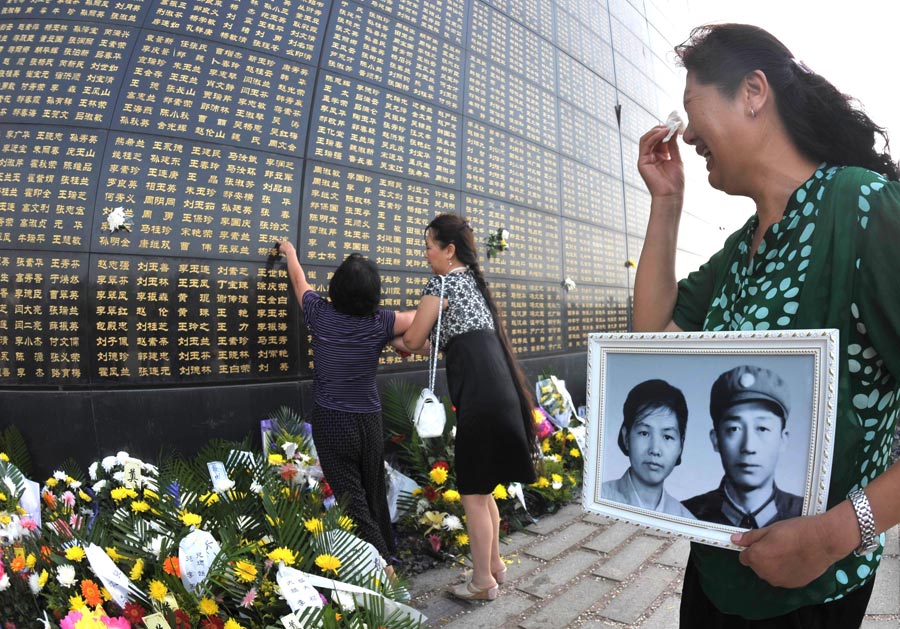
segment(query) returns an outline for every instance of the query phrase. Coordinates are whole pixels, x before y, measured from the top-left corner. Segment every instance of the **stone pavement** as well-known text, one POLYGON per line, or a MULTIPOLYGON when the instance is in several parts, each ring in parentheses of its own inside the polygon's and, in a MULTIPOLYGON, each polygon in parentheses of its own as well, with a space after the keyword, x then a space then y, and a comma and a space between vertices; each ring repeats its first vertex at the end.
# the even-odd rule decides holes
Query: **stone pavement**
MULTIPOLYGON (((500 551, 510 564, 508 577, 497 600, 489 603, 457 601, 446 593, 448 586, 462 580, 460 567, 440 567, 411 578, 412 605, 429 617, 429 626, 454 629, 505 628, 538 629, 582 628, 653 629, 674 629, 678 627, 678 612, 681 583, 689 548, 688 541, 583 512, 580 505, 573 503, 522 531, 508 536, 500 551)), ((900 629, 900 549, 896 527, 889 532, 885 553, 862 629, 900 629)))

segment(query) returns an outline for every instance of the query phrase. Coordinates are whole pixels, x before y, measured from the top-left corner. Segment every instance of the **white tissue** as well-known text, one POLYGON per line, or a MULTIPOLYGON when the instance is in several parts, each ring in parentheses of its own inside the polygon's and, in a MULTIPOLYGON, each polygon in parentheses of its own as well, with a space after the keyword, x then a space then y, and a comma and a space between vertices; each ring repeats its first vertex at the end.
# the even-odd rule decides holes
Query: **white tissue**
POLYGON ((676 109, 670 113, 665 122, 668 129, 668 131, 662 142, 668 142, 676 133, 683 133, 686 125, 676 109))

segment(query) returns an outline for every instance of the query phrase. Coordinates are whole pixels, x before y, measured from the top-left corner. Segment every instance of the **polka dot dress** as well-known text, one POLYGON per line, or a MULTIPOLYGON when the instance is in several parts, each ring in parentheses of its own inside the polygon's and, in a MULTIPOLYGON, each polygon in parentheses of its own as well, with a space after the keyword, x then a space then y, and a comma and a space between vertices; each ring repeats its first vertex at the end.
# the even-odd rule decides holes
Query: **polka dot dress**
MULTIPOLYGON (((895 422, 898 414, 898 381, 886 366, 872 338, 882 339, 882 351, 892 352, 892 358, 900 348, 883 342, 900 334, 890 318, 877 314, 879 310, 899 308, 898 296, 872 295, 867 274, 873 272, 866 259, 873 236, 870 232, 873 207, 900 215, 900 186, 890 184, 878 174, 861 170, 821 166, 792 196, 780 222, 770 227, 752 260, 748 257, 758 219, 753 216, 741 231, 732 254, 719 259, 726 270, 719 287, 715 289, 701 329, 716 331, 798 329, 813 327, 840 327, 837 322, 811 326, 809 312, 800 312, 801 302, 819 292, 823 303, 832 303, 836 297, 846 300, 838 310, 846 313, 840 339, 842 377, 839 393, 835 447, 829 506, 839 503, 853 488, 865 486, 888 467, 895 422), (834 211, 856 212, 856 230, 833 230, 838 236, 816 239, 816 230, 819 223, 833 225, 820 217, 828 194, 852 181, 857 188, 857 206, 834 211), (855 238, 855 268, 845 269, 851 291, 844 296, 830 294, 832 276, 842 271, 833 257, 843 242, 855 238), (827 270, 808 282, 807 274, 813 261, 826 260, 827 270), (886 185, 893 185, 888 202, 880 194, 886 185), (879 325, 879 335, 870 335, 870 324, 879 325), (852 178, 840 175, 845 169, 854 171, 852 178), (871 322, 861 313, 867 312, 871 322)), ((832 601, 861 586, 875 570, 883 554, 881 549, 864 557, 850 556, 831 567, 815 586, 824 598, 814 602, 832 601)), ((703 282, 688 277, 688 293, 703 282)), ((875 272, 897 273, 887 268, 875 272)))

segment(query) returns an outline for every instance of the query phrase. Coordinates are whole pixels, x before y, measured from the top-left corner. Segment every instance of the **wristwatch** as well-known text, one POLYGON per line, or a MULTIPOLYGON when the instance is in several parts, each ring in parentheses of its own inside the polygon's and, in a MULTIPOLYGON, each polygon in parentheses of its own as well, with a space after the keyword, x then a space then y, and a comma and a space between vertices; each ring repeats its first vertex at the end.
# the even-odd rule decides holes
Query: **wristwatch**
POLYGON ((858 522, 861 540, 860 545, 852 552, 856 557, 867 555, 878 549, 880 545, 879 537, 876 533, 873 513, 868 498, 862 489, 858 488, 851 492, 848 497, 854 509, 858 522))

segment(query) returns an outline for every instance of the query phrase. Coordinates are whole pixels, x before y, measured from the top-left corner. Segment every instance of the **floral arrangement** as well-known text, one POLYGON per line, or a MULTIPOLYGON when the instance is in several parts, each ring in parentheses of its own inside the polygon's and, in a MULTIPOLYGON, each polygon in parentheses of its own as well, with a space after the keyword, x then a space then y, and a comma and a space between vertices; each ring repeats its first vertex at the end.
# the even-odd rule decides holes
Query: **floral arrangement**
MULTIPOLYGON (((399 499, 401 510, 407 514, 400 522, 426 540, 431 551, 450 559, 464 558, 469 552, 464 513, 455 482, 453 452, 456 422, 454 409, 448 408, 444 436, 425 440, 420 439, 413 428, 412 419, 418 389, 402 380, 388 383, 383 396, 383 415, 389 443, 394 444, 399 467, 419 484, 409 497, 399 499)), ((497 486, 492 493, 500 510, 502 532, 509 532, 532 523, 535 516, 554 511, 572 500, 581 481, 582 460, 574 435, 567 429, 557 429, 549 420, 546 412, 539 407, 534 409, 535 431, 540 438, 541 460, 537 461, 538 479, 534 484, 524 486, 519 483, 497 486)))
POLYGON ((0 482, 7 489, 0 498, 0 522, 18 520, 18 528, 0 545, 0 606, 7 629, 37 626, 66 629, 88 629, 168 626, 172 629, 248 629, 291 626, 354 627, 421 627, 422 615, 402 604, 409 596, 402 581, 388 579, 376 551, 352 533, 356 526, 334 501, 315 463, 311 442, 299 427, 302 422, 286 408, 275 419, 275 438, 269 451, 253 453, 248 442, 211 441, 195 458, 168 457, 155 466, 121 452, 91 464, 86 478, 74 469, 56 470, 40 489, 43 526, 33 525, 18 503, 23 493, 10 463, 0 464, 0 482))
POLYGON ((485 242, 487 249, 487 255, 488 259, 497 258, 500 252, 505 251, 508 247, 509 231, 502 227, 490 233, 490 234, 485 242))

